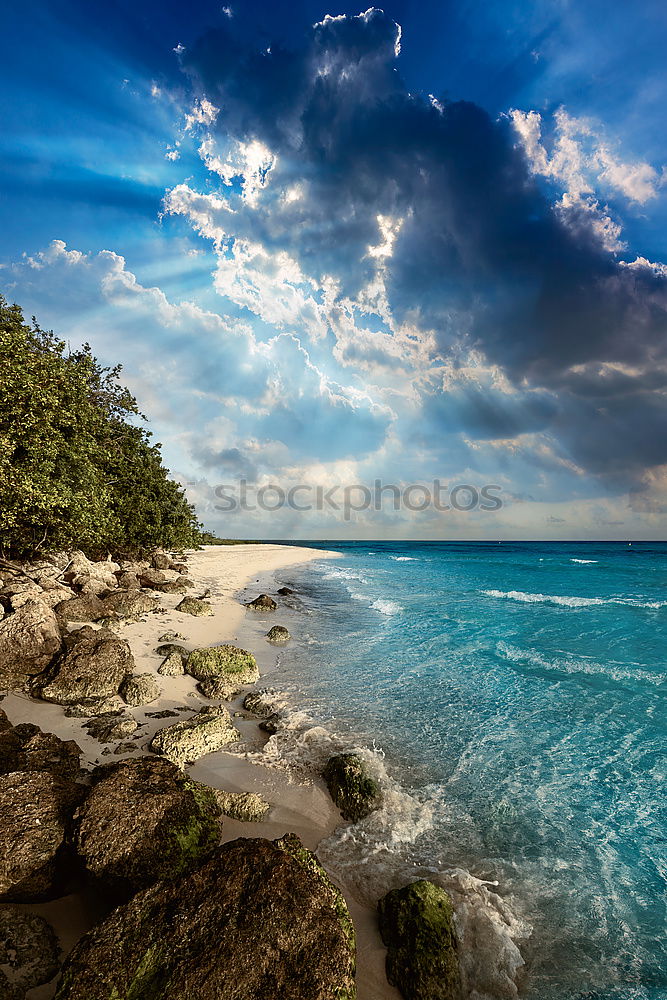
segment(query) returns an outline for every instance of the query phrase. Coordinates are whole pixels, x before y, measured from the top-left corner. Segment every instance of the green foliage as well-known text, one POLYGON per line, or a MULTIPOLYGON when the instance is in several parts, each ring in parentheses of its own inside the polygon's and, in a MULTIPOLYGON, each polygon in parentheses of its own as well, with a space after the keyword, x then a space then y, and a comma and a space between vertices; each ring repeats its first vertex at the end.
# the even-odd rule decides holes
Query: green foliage
POLYGON ((169 548, 196 546, 201 541, 195 514, 178 484, 170 480, 162 464, 159 446, 150 442, 151 435, 138 423, 142 418, 133 395, 118 382, 120 367, 110 369, 100 366, 87 345, 73 352, 52 333, 41 330, 34 319, 31 327, 26 324, 19 305, 9 305, 0 294, 0 552, 6 557, 31 557, 37 553, 75 547, 94 557, 108 553, 133 555, 160 546, 169 548))

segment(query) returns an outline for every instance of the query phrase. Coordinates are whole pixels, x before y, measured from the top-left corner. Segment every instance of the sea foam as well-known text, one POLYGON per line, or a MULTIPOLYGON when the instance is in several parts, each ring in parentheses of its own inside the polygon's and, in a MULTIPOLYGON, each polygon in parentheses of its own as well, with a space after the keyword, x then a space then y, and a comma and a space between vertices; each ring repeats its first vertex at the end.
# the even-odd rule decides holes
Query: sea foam
POLYGON ((500 599, 508 599, 524 603, 547 603, 572 608, 581 608, 597 606, 612 605, 653 609, 657 609, 667 606, 667 600, 659 601, 643 601, 639 599, 614 597, 608 598, 551 595, 539 593, 528 593, 520 591, 502 591, 494 589, 481 591, 487 596, 500 599))

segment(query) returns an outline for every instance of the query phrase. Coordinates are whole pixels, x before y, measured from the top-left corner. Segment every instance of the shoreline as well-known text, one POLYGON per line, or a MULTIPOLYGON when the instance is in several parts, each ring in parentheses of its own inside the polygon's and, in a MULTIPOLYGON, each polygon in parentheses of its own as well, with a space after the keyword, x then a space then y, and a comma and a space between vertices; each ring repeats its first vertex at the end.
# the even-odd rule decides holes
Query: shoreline
MULTIPOLYGON (((11 693, 1 703, 11 723, 31 722, 65 740, 74 739, 82 749, 82 766, 88 767, 149 754, 148 745, 156 731, 173 722, 174 718, 156 720, 153 712, 193 712, 214 702, 197 693, 194 678, 156 675, 162 659, 154 650, 160 635, 171 628, 184 634, 187 649, 230 642, 248 649, 257 659, 261 677, 255 685, 246 685, 242 696, 226 704, 243 738, 237 749, 206 755, 185 769, 190 777, 229 792, 258 792, 272 806, 266 818, 259 822, 243 822, 222 816, 222 843, 242 837, 276 839, 289 831, 296 833, 311 851, 344 823, 321 778, 299 776, 293 768, 260 761, 268 736, 259 729, 259 720, 241 707, 248 688, 260 688, 270 681, 280 648, 266 641, 266 632, 272 624, 280 624, 280 611, 267 613, 247 612, 241 599, 265 591, 276 593, 275 573, 316 559, 337 558, 338 552, 264 543, 229 547, 210 546, 186 553, 190 577, 195 585, 193 594, 209 589, 213 615, 200 618, 174 611, 180 597, 159 594, 164 610, 143 616, 140 621, 120 624, 113 629, 130 644, 138 672, 155 674, 161 689, 160 698, 146 705, 125 709, 140 722, 139 747, 117 754, 110 743, 104 747, 83 728, 86 719, 66 718, 63 707, 11 693)), ((379 934, 375 908, 358 903, 342 886, 357 933, 357 1000, 400 1000, 400 993, 387 983, 384 967, 386 952, 379 934)), ((76 893, 44 903, 22 904, 22 909, 44 915, 55 928, 64 956, 100 916, 90 892, 76 893)), ((25 1000, 51 1000, 55 991, 55 981, 27 992, 25 1000)), ((299 615, 290 609, 290 620, 299 615)))

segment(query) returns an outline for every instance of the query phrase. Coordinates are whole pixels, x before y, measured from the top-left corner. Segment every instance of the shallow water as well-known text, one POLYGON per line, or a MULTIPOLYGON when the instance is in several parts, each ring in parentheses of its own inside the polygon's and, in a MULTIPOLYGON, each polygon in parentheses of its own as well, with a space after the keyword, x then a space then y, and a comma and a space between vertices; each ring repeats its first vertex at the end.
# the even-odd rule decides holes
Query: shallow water
POLYGON ((472 996, 512 997, 517 973, 525 995, 543 1000, 667 1000, 665 775, 667 666, 667 544, 449 543, 381 543, 336 545, 344 558, 283 572, 281 582, 298 587, 301 603, 293 627, 299 638, 284 651, 274 682, 323 727, 307 728, 299 715, 291 748, 283 739, 283 752, 311 753, 331 737, 379 751, 370 755, 387 788, 386 808, 321 845, 322 858, 363 898, 373 900, 391 886, 422 872, 441 880, 455 896, 472 996))

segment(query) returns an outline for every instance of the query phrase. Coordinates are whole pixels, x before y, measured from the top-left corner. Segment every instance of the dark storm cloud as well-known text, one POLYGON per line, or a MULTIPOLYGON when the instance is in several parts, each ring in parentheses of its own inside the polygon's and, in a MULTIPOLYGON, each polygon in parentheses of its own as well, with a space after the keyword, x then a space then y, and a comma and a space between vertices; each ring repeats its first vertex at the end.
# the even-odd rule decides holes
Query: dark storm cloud
POLYGON ((555 210, 531 175, 508 120, 495 121, 473 103, 430 100, 407 91, 396 69, 397 25, 379 10, 355 17, 328 18, 312 28, 303 45, 291 52, 277 46, 258 53, 242 49, 226 31, 210 32, 186 56, 186 68, 203 93, 222 109, 218 126, 235 139, 258 139, 279 155, 275 181, 302 180, 307 194, 297 203, 282 207, 274 202, 259 224, 265 246, 289 250, 309 274, 334 274, 344 294, 354 295, 375 271, 367 249, 379 242, 378 214, 403 221, 386 268, 387 295, 394 316, 436 333, 443 351, 454 344, 472 346, 504 370, 517 387, 542 388, 559 396, 558 406, 541 398, 515 403, 464 399, 454 419, 451 404, 433 400, 431 410, 441 409, 443 422, 462 420, 471 431, 489 437, 535 430, 550 422, 568 454, 591 471, 637 481, 644 467, 667 462, 667 414, 662 367, 667 351, 667 279, 649 266, 626 267, 603 247, 591 212, 563 214, 555 210), (602 377, 594 372, 601 363, 618 366, 602 377))

